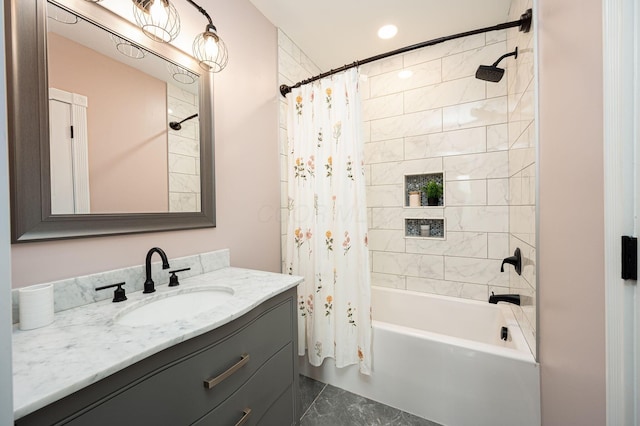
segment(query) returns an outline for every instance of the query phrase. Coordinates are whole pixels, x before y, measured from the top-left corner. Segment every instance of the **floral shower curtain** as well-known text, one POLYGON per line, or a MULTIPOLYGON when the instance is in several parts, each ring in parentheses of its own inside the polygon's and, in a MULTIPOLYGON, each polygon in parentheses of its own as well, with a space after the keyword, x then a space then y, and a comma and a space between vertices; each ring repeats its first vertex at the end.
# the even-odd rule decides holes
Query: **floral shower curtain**
POLYGON ((292 90, 288 98, 289 165, 288 184, 288 201, 289 215, 285 264, 290 274, 303 276, 306 280, 298 287, 299 354, 304 355, 306 349, 311 364, 318 367, 326 357, 335 358, 337 368, 357 363, 362 373, 371 374, 371 326, 369 261, 367 243, 367 219, 363 154, 361 105, 358 87, 359 74, 356 68, 345 72, 292 90))

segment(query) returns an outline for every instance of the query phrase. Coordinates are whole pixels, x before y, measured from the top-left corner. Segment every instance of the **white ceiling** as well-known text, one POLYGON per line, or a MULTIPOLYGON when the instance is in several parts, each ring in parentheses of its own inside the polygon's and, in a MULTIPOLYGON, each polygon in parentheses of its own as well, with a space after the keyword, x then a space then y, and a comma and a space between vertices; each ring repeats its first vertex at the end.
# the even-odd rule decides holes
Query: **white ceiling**
POLYGON ((324 71, 399 48, 440 37, 506 22, 508 16, 510 0, 305 0, 250 0, 274 25, 280 28, 324 71), (378 28, 386 24, 395 24, 399 30, 395 38, 383 41, 376 36, 378 28))

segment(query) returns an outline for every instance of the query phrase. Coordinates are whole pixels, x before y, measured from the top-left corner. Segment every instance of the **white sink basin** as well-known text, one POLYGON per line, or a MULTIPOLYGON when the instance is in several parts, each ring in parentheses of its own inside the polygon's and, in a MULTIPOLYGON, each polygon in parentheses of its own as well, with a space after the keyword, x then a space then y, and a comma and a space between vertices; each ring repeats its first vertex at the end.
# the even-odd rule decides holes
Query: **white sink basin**
POLYGON ((205 312, 213 310, 218 306, 225 303, 234 297, 233 289, 225 287, 209 287, 192 289, 150 296, 150 300, 143 300, 119 312, 114 320, 118 324, 136 327, 163 324, 189 318, 205 312))

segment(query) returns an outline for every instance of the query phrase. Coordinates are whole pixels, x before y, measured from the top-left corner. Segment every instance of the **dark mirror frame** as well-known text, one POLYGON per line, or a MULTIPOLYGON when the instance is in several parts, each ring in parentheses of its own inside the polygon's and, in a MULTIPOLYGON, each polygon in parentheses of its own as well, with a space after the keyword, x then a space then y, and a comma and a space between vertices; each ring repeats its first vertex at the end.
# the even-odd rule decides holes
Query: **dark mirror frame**
POLYGON ((213 135, 213 77, 211 73, 202 72, 193 58, 172 46, 147 40, 139 28, 105 8, 84 0, 55 0, 56 4, 71 10, 83 18, 109 31, 117 33, 144 48, 199 75, 200 84, 199 91, 201 182, 201 211, 192 213, 89 214, 75 215, 52 215, 50 187, 47 56, 46 0, 4 0, 7 77, 7 98, 10 174, 12 243, 136 233, 215 227, 214 140, 213 135))

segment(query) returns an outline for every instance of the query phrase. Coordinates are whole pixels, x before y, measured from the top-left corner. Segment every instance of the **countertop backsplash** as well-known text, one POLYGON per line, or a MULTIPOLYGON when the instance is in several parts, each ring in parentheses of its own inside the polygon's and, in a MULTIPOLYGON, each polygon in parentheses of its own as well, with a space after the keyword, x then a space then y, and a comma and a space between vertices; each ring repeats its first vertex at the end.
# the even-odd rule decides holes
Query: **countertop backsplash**
MULTIPOLYGON (((54 287, 54 312, 59 312, 99 301, 113 298, 113 289, 107 289, 100 291, 95 291, 96 287, 123 282, 127 283, 122 287, 129 293, 143 290, 143 286, 145 279, 145 264, 140 265, 51 282, 54 287)), ((178 277, 183 279, 224 268, 230 266, 230 254, 228 248, 211 252, 177 258, 169 258, 170 268, 166 270, 162 269, 160 260, 152 263, 152 278, 156 285, 169 284, 169 271, 191 267, 189 271, 179 272, 178 277)), ((19 317, 18 289, 12 289, 12 316, 13 324, 18 323, 19 317)), ((153 260, 160 259, 156 255, 153 260)))

